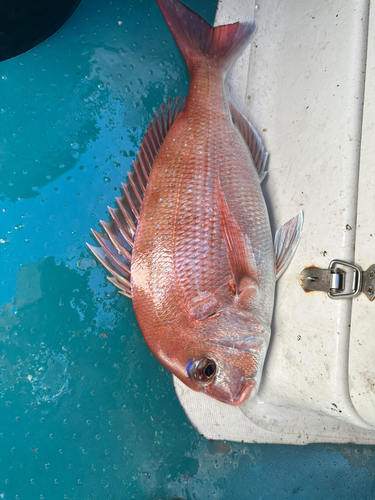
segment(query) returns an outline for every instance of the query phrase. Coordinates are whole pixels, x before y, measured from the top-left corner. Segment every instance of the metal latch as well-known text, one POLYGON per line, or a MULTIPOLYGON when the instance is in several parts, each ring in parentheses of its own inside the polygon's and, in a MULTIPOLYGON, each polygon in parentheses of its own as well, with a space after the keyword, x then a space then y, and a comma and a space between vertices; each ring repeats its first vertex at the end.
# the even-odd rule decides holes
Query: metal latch
POLYGON ((372 265, 367 271, 363 272, 360 266, 339 260, 332 260, 329 265, 329 269, 322 269, 313 267, 304 269, 300 276, 300 284, 305 291, 321 291, 326 292, 331 299, 336 299, 353 298, 357 296, 362 292, 372 301, 375 297, 375 265, 372 265))

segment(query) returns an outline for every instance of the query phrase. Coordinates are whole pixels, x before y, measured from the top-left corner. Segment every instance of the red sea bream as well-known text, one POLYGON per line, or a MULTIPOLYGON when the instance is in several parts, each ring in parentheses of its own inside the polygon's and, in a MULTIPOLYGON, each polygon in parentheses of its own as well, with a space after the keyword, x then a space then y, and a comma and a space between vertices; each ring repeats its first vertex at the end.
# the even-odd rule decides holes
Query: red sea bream
POLYGON ((126 296, 131 297, 138 322, 148 346, 161 363, 189 387, 232 405, 240 404, 257 390, 270 337, 276 280, 289 264, 301 237, 302 213, 279 229, 273 242, 267 209, 261 189, 261 182, 265 175, 267 156, 259 136, 244 116, 227 98, 224 88, 224 81, 230 67, 249 42, 256 29, 255 20, 213 28, 200 17, 177 0, 157 0, 160 9, 187 63, 190 76, 190 89, 187 98, 168 101, 157 110, 146 132, 128 183, 123 185, 125 195, 117 200, 119 208, 110 210, 113 220, 103 224, 105 234, 94 232, 101 248, 90 247, 114 277, 109 278, 126 296))

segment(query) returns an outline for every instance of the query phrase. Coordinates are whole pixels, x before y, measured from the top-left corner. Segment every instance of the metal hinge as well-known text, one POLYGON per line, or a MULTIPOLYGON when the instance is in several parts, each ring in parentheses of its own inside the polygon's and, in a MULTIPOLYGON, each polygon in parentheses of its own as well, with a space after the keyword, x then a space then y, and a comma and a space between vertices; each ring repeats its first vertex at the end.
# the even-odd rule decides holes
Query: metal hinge
POLYGON ((372 265, 367 271, 363 272, 360 266, 339 260, 332 260, 329 265, 329 269, 311 268, 307 268, 303 270, 300 276, 300 284, 305 291, 321 291, 326 292, 331 299, 338 299, 353 298, 357 296, 362 292, 372 301, 375 297, 375 265, 372 265))

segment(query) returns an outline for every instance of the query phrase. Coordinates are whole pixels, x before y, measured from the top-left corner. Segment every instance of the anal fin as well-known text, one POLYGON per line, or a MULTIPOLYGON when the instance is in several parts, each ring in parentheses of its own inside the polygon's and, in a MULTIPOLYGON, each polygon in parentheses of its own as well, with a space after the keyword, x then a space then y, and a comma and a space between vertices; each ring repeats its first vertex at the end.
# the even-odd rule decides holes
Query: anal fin
POLYGON ((290 263, 296 251, 302 235, 303 217, 303 212, 301 211, 298 215, 290 220, 279 228, 276 233, 274 243, 274 248, 276 260, 276 279, 279 279, 285 271, 290 263))

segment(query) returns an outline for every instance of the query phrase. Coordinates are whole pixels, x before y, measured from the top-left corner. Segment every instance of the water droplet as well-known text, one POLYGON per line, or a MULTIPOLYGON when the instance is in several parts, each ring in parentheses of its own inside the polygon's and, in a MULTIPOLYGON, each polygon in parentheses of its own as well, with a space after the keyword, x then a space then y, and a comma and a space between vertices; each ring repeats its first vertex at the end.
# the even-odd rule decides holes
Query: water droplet
POLYGON ((82 270, 88 270, 97 267, 96 261, 92 259, 88 258, 82 258, 77 261, 77 267, 82 270))

